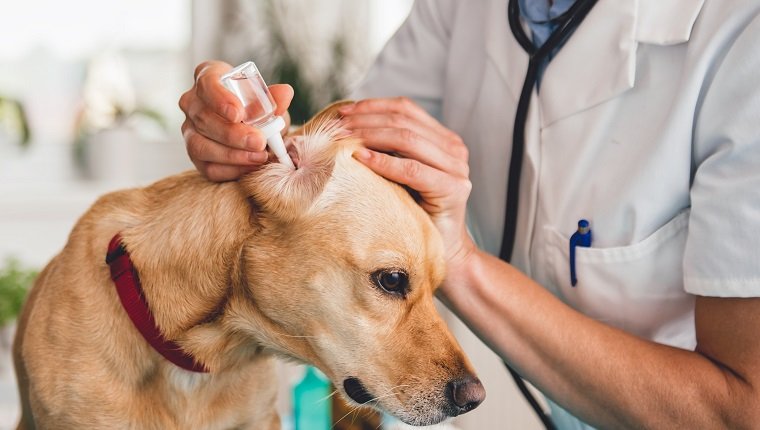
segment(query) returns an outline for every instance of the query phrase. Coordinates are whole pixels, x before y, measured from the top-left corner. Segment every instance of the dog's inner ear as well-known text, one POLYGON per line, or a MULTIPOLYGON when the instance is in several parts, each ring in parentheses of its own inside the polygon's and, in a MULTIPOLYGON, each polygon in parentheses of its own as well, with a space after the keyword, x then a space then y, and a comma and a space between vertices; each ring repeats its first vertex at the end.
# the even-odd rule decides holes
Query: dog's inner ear
POLYGON ((337 110, 344 102, 334 104, 322 111, 306 124, 285 138, 286 147, 298 169, 293 170, 281 163, 271 162, 241 178, 239 182, 246 194, 254 200, 255 204, 268 213, 285 222, 293 221, 306 212, 322 192, 334 169, 336 156, 345 145, 349 135, 342 128, 337 110))
POLYGON ((240 183, 246 193, 260 209, 285 222, 294 221, 307 211, 322 191, 332 172, 333 163, 323 160, 318 163, 307 161, 301 153, 293 157, 299 162, 298 167, 295 171, 280 163, 270 163, 240 179, 240 183))

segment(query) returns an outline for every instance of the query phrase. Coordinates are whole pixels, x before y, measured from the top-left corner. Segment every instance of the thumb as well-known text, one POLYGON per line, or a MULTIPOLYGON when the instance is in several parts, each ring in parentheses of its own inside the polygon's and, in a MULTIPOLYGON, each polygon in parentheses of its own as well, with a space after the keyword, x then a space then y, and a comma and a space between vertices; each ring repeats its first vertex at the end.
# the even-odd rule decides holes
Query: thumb
POLYGON ((271 94, 274 99, 277 106, 275 112, 276 115, 283 115, 287 110, 294 96, 294 88, 287 84, 273 84, 268 87, 271 94))

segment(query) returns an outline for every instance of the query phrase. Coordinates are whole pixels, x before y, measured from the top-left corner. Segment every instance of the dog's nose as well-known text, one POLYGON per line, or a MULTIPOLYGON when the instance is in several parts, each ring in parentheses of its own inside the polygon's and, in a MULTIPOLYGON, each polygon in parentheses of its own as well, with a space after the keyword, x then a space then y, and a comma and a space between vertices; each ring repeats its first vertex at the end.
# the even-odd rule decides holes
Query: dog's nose
POLYGON ((467 412, 477 407, 485 399, 485 390, 480 381, 475 376, 467 376, 464 378, 451 381, 446 385, 446 393, 448 398, 453 405, 457 415, 467 412))

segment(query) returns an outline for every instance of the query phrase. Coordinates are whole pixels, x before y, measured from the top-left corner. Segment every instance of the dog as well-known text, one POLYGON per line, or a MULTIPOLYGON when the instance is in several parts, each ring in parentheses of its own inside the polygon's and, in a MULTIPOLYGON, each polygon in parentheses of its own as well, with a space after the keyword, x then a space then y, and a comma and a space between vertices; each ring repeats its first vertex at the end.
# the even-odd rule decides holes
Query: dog
POLYGON ((14 344, 14 359, 22 405, 21 429, 279 429, 281 423, 276 411, 277 380, 273 361, 278 357, 314 365, 325 374, 352 405, 366 405, 391 414, 412 425, 430 425, 472 409, 484 400, 485 392, 470 363, 434 307, 433 292, 445 275, 442 240, 430 219, 403 188, 382 178, 351 157, 362 141, 340 130, 336 103, 325 109, 286 139, 298 170, 272 162, 234 182, 211 183, 194 171, 171 176, 144 188, 117 191, 103 196, 77 221, 63 250, 42 270, 25 303, 14 344))

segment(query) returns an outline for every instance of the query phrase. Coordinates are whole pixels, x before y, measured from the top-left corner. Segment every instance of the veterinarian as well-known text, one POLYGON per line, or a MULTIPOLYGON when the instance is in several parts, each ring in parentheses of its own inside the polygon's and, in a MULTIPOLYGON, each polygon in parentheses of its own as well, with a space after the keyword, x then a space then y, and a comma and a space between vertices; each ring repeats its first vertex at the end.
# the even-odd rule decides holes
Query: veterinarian
MULTIPOLYGON (((757 428, 760 419, 760 215, 760 1, 744 0, 591 0, 493 0, 489 1, 417 0, 408 19, 384 49, 354 97, 362 100, 342 111, 348 129, 365 140, 368 149, 354 156, 379 174, 416 190, 447 243, 448 277, 440 290, 442 299, 503 359, 550 398, 551 417, 558 428, 757 428)), ((179 102, 187 117, 183 130, 189 154, 200 171, 213 181, 232 180, 266 161, 263 137, 238 122, 243 114, 217 80, 231 66, 210 61, 196 68, 196 83, 179 102)), ((291 87, 276 84, 271 89, 283 112, 292 97, 291 87)))

